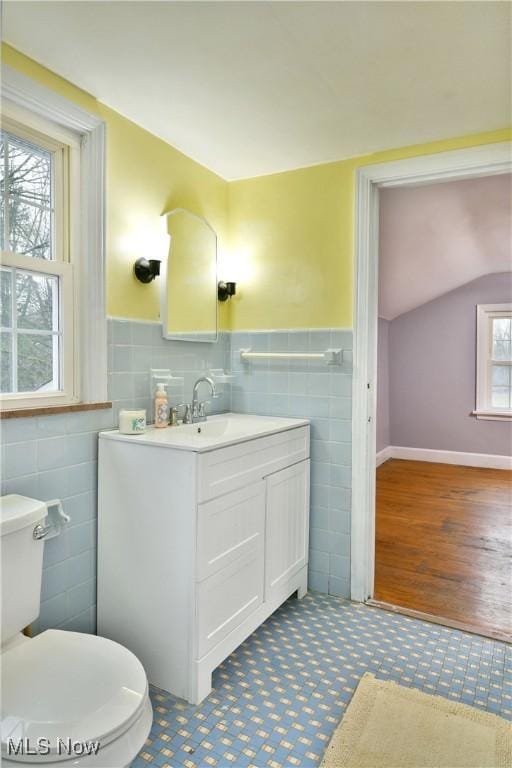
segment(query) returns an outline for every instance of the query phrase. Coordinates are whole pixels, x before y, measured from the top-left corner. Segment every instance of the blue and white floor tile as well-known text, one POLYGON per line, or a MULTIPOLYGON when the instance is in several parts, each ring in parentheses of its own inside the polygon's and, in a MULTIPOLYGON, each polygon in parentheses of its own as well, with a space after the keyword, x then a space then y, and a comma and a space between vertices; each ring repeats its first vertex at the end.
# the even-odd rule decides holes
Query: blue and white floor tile
POLYGON ((150 764, 160 768, 243 767, 317 766, 323 753, 352 696, 360 678, 367 670, 382 679, 392 679, 402 684, 469 704, 512 720, 512 648, 506 644, 332 597, 311 592, 301 602, 292 597, 214 672, 214 690, 200 706, 192 706, 157 688, 151 690, 155 718, 150 737, 131 768, 146 768, 150 764))

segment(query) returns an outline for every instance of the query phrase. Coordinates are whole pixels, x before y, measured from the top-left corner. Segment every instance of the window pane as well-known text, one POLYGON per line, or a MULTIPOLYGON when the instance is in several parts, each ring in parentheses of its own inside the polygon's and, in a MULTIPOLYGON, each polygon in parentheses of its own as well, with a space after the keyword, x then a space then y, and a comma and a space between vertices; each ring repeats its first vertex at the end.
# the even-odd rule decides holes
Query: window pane
POLYGON ((16 195, 12 195, 9 199, 9 249, 15 252, 48 260, 52 259, 51 250, 51 211, 35 207, 16 195))
POLYGON ((512 326, 512 322, 511 318, 494 318, 492 322, 493 342, 493 351, 492 355, 494 360, 512 360, 512 342, 511 338, 512 326))
POLYGON ((1 269, 0 274, 0 322, 3 327, 12 327, 12 295, 11 291, 12 287, 12 271, 9 269, 1 269))
POLYGON ((492 389, 491 404, 493 408, 503 408, 507 409, 512 407, 512 366, 492 365, 492 389))
POLYGON ((8 227, 3 236, 4 246, 9 250, 40 258, 52 259, 52 180, 53 160, 52 153, 8 134, 3 133, 3 151, 6 155, 6 162, 2 163, 3 171, 8 171, 2 181, 2 216, 5 221, 5 199, 8 199, 8 227))
POLYGON ((510 388, 493 387, 492 392, 492 407, 499 409, 509 409, 512 407, 511 392, 510 388))
POLYGON ((25 333, 19 333, 17 337, 18 343, 18 364, 17 368, 18 382, 18 392, 54 391, 59 388, 58 376, 54 381, 54 348, 58 343, 58 339, 50 334, 46 335, 25 333))
POLYGON ((1 332, 0 339, 0 392, 5 393, 12 391, 12 371, 11 367, 12 339, 11 333, 7 332, 1 332))
POLYGON ((17 323, 19 329, 51 330, 58 331, 58 278, 53 276, 46 276, 24 271, 16 270, 16 289, 17 323))

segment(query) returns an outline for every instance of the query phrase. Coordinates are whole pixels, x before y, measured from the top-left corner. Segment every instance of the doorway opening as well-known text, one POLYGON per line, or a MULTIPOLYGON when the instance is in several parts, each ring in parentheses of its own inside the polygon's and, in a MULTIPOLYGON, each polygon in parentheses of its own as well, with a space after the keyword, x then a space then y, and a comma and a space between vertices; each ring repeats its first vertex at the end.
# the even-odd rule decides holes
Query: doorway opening
POLYGON ((512 299, 509 246, 510 216, 510 145, 501 144, 361 169, 358 176, 354 390, 352 563, 352 598, 502 639, 510 639, 510 528, 511 426, 509 329, 512 299), (487 342, 489 357, 477 345, 481 335, 487 342), (479 379, 477 357, 481 356, 480 367, 490 375, 479 379))

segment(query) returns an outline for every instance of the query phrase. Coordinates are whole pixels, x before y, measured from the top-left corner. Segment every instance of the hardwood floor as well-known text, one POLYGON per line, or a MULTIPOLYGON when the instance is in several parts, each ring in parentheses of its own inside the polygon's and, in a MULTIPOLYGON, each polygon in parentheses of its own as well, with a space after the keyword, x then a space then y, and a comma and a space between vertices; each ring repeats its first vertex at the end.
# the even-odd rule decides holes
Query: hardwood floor
POLYGON ((512 639, 512 473, 508 471, 390 459, 377 469, 376 544, 375 600, 418 611, 471 627, 482 634, 512 639))

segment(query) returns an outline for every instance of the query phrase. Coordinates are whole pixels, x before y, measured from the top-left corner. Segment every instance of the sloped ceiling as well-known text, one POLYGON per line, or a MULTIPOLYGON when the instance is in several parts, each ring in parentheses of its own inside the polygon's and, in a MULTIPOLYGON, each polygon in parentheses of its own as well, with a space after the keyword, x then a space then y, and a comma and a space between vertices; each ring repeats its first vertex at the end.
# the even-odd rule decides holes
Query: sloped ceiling
POLYGON ((383 189, 380 194, 379 299, 379 315, 390 320, 485 274, 512 270, 512 220, 511 213, 512 175, 501 175, 414 187, 383 189))

